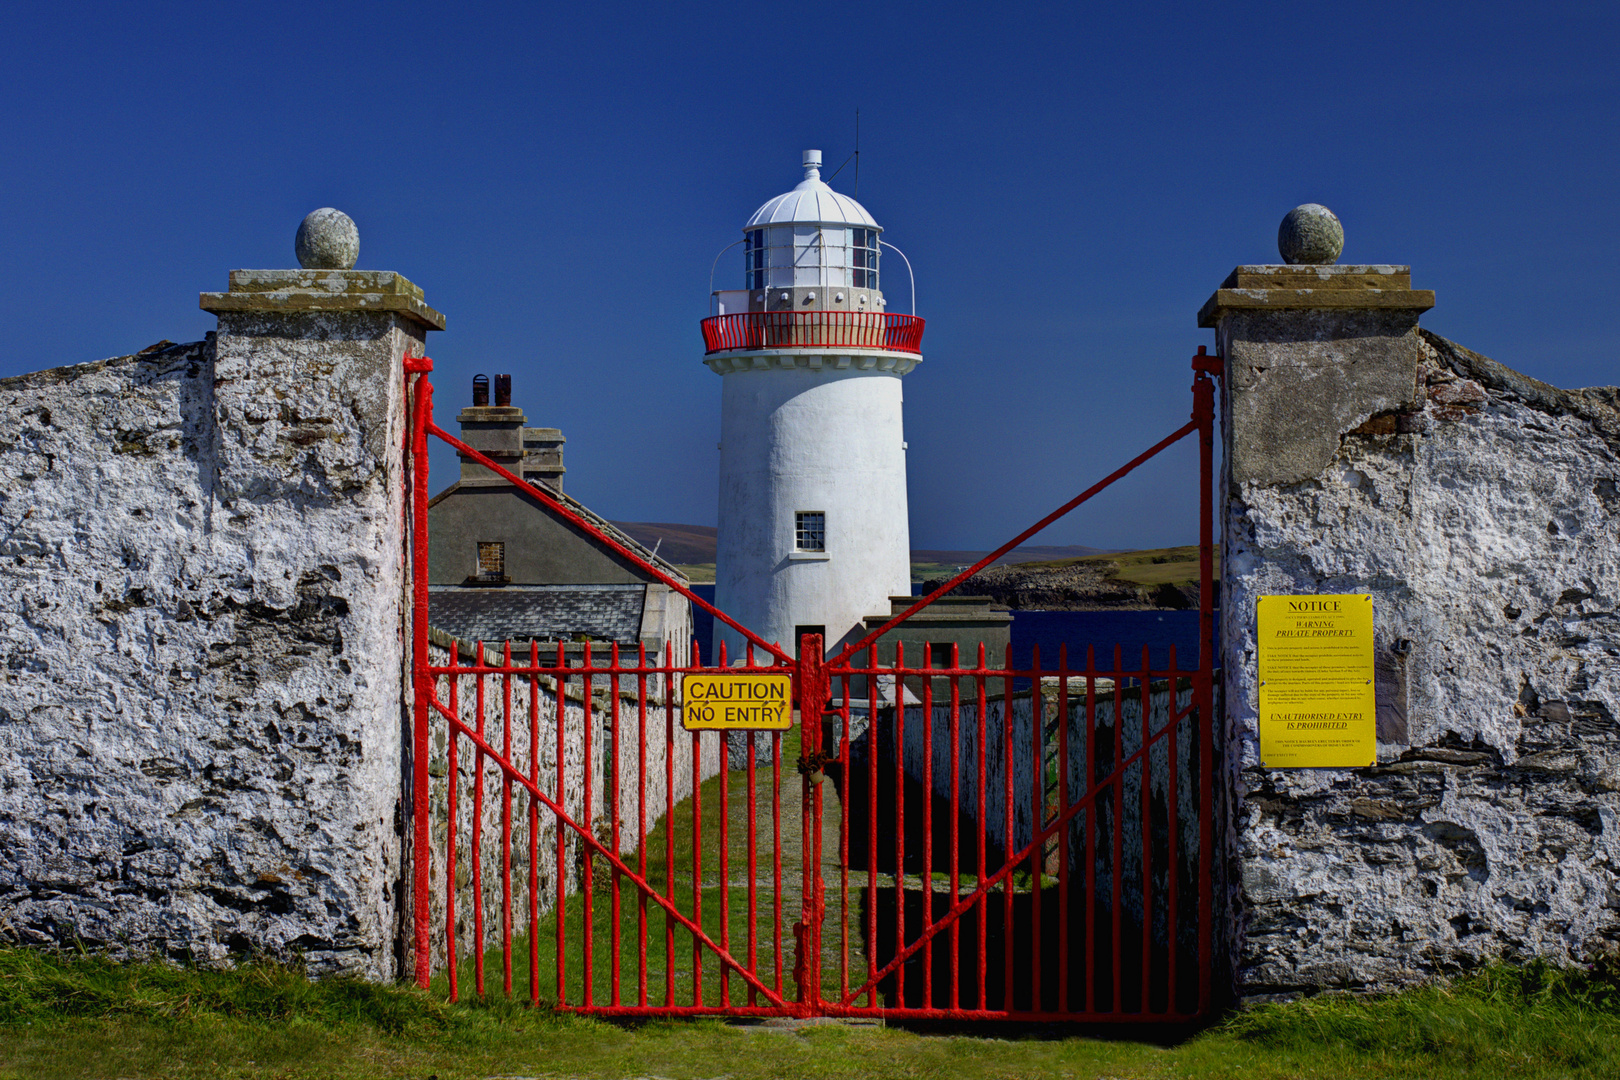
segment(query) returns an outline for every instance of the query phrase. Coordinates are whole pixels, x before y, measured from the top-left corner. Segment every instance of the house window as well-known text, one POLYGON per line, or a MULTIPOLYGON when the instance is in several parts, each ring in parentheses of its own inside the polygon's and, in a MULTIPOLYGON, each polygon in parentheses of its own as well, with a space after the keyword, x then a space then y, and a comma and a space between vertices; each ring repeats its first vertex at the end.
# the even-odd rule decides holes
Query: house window
POLYGON ((505 542, 479 542, 477 546, 478 562, 478 579, 485 581, 506 581, 506 576, 504 554, 505 542))
POLYGON ((795 513, 795 542, 796 550, 802 551, 821 552, 825 551, 825 512, 803 512, 795 513))

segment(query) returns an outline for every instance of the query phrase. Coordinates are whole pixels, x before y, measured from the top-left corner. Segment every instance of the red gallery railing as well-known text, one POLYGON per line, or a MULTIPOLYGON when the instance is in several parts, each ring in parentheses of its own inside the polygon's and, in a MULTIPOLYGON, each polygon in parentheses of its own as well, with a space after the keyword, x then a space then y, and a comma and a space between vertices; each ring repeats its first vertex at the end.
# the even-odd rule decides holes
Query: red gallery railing
POLYGON ((875 312, 811 310, 732 313, 704 319, 701 324, 707 352, 741 349, 842 347, 875 349, 920 354, 925 320, 916 316, 875 312))
POLYGON ((817 1015, 1016 1020, 1186 1021, 1217 1003, 1214 667, 1212 490, 1215 359, 1199 353, 1192 420, 861 640, 825 659, 820 637, 805 635, 797 660, 738 625, 653 564, 433 424, 427 359, 406 361, 414 376, 411 442, 414 738, 412 751, 415 968, 418 985, 486 993, 485 957, 499 964, 505 994, 526 967, 526 999, 599 1015, 817 1015), (1199 438, 1199 658, 1128 653, 1014 657, 909 649, 893 639, 909 618, 977 571, 1190 434, 1199 438), (617 645, 460 642, 427 626, 427 438, 438 437, 745 635, 743 665, 621 650, 617 645), (787 674, 797 708, 788 731, 687 731, 682 689, 691 675, 787 674))

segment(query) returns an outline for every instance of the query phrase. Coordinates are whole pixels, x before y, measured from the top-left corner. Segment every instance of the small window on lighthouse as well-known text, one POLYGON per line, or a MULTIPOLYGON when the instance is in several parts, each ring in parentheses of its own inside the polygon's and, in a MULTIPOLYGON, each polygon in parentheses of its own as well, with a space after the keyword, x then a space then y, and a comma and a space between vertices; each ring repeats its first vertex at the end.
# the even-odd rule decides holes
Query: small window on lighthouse
POLYGON ((795 514, 795 538, 797 551, 825 552, 825 512, 806 512, 802 511, 795 514))
POLYGON ((860 288, 878 289, 878 231, 858 228, 853 230, 853 244, 851 253, 853 265, 853 287, 860 288))

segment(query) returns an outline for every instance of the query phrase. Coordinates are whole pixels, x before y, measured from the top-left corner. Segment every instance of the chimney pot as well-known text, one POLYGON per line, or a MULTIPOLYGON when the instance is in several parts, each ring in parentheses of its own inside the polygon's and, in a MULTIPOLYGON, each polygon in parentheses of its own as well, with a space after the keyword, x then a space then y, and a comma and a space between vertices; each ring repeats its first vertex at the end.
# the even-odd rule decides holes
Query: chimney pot
POLYGON ((495 403, 496 407, 509 407, 511 403, 511 374, 496 374, 494 378, 495 403))
POLYGON ((489 403, 489 379, 487 375, 480 374, 473 377, 473 398, 472 403, 474 407, 487 407, 489 403))

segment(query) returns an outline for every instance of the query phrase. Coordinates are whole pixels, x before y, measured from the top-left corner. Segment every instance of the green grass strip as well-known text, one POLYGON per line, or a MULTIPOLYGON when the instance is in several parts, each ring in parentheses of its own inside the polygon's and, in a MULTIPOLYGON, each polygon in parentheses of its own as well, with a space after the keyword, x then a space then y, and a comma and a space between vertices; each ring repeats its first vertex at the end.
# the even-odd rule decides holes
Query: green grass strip
POLYGON ((1033 1028, 1018 1032, 964 1026, 949 1034, 835 1025, 784 1032, 750 1032, 715 1021, 614 1025, 496 1000, 451 1005, 435 994, 341 978, 310 980, 296 967, 255 961, 211 970, 164 963, 119 963, 91 954, 61 954, 0 948, 0 1080, 25 1077, 418 1077, 534 1076, 711 1078, 934 1077, 1216 1078, 1589 1078, 1620 1076, 1620 965, 1604 959, 1584 969, 1497 965, 1455 981, 1380 997, 1327 996, 1241 1011, 1211 1029, 1165 1046, 1142 1041, 1152 1033, 1033 1028))

